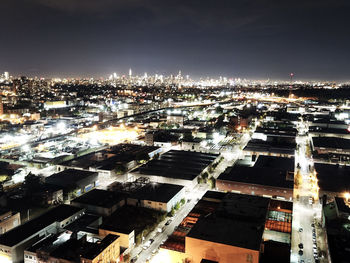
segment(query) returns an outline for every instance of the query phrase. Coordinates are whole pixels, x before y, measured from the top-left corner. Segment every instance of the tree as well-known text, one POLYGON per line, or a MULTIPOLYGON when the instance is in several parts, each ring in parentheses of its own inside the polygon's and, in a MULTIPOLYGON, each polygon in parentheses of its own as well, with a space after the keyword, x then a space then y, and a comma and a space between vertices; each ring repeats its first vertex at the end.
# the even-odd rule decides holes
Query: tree
POLYGON ((221 128, 224 124, 223 122, 224 120, 224 115, 220 115, 217 119, 214 125, 214 128, 217 129, 221 128))
POLYGON ((193 141, 194 137, 193 139, 193 136, 191 132, 188 132, 184 133, 183 137, 183 141, 189 142, 193 141))
POLYGON ((204 172, 202 175, 202 179, 206 181, 208 179, 209 175, 209 173, 208 172, 204 172))
POLYGON ((171 210, 169 213, 170 216, 174 216, 175 214, 175 209, 173 206, 171 210))
POLYGON ((123 262, 130 262, 130 254, 125 254, 123 257, 123 262))
POLYGON ((181 203, 183 206, 186 202, 185 198, 182 198, 180 202, 181 202, 181 203))
POLYGON ((200 175, 197 179, 199 185, 200 184, 204 183, 204 181, 202 177, 200 175))
POLYGON ((216 186, 216 181, 214 177, 210 177, 207 181, 211 189, 214 189, 216 186))
POLYGON ((30 172, 25 178, 24 184, 27 191, 29 193, 37 191, 40 187, 41 183, 41 178, 39 176, 35 175, 30 172))
POLYGON ((216 113, 221 114, 223 113, 223 108, 221 106, 217 106, 219 107, 216 107, 215 111, 216 109, 216 113))
POLYGON ((116 174, 124 174, 127 170, 128 169, 124 166, 126 165, 121 164, 117 164, 117 167, 116 165, 115 170, 116 174))
POLYGON ((147 162, 150 158, 148 154, 149 153, 143 152, 141 152, 137 154, 135 159, 137 159, 135 160, 139 163, 142 163, 147 162))

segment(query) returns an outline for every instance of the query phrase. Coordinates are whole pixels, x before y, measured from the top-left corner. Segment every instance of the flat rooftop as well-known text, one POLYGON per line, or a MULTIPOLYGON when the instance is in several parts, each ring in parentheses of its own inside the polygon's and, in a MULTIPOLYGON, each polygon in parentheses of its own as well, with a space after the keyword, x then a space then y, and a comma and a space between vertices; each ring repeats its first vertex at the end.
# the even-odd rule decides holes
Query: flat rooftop
POLYGON ((145 200, 161 202, 166 203, 168 202, 185 187, 182 186, 173 184, 153 183, 149 183, 135 192, 131 194, 131 198, 133 198, 141 200, 145 200))
POLYGON ((83 258, 92 260, 96 258, 96 257, 116 240, 120 237, 117 235, 109 234, 103 238, 99 243, 94 243, 94 247, 93 245, 90 249, 84 251, 81 256, 83 258))
POLYGON ((218 154, 214 154, 195 152, 188 151, 170 150, 160 156, 159 160, 152 160, 141 167, 138 170, 140 174, 152 175, 178 179, 189 180, 193 180, 208 166, 218 157, 218 154))
POLYGON ((312 137, 312 140, 314 147, 323 148, 342 149, 350 150, 350 139, 346 139, 334 137, 312 137))
POLYGON ((40 231, 41 230, 55 222, 59 222, 77 213, 83 209, 68 205, 60 205, 33 219, 11 230, 0 236, 0 244, 11 247, 19 243, 40 231))
POLYGON ((89 214, 85 213, 85 214, 65 227, 65 229, 70 231, 73 232, 77 232, 81 231, 94 234, 98 234, 98 229, 99 221, 101 217, 93 214, 89 214))
POLYGON ((200 218, 188 233, 187 237, 218 243, 254 250, 260 250, 265 224, 270 199, 262 197, 229 193, 228 193, 214 212, 200 218))
POLYGON ((254 167, 259 168, 264 168, 279 169, 292 172, 294 171, 295 163, 295 159, 293 158, 282 157, 268 156, 260 155, 254 165, 254 167))
POLYGON ((349 132, 348 130, 344 128, 345 129, 335 128, 331 128, 315 126, 311 126, 310 128, 309 126, 309 133, 313 133, 332 134, 337 134, 344 135, 349 134, 349 132))
POLYGON ((46 178, 45 179, 45 183, 57 185, 62 186, 62 187, 69 186, 87 178, 96 176, 96 178, 98 174, 96 172, 88 171, 73 169, 67 169, 65 170, 54 174, 46 178))
POLYGON ((84 169, 88 169, 89 167, 93 167, 97 169, 106 170, 111 170, 115 168, 116 164, 121 163, 127 163, 134 160, 138 154, 145 153, 149 153, 159 149, 159 147, 153 146, 144 146, 132 144, 120 144, 107 148, 107 149, 91 153, 60 164, 61 165, 72 167, 78 167, 84 169))
POLYGON ((49 235, 40 240, 25 250, 35 253, 38 251, 36 250, 44 250, 48 252, 51 252, 61 245, 66 241, 70 238, 70 234, 62 233, 55 234, 57 235, 51 234, 49 235))
POLYGON ((274 136, 291 137, 295 137, 297 133, 297 129, 288 127, 283 128, 279 127, 275 126, 277 127, 257 127, 255 131, 255 133, 263 133, 267 135, 274 136))
POLYGON ((345 213, 350 214, 350 207, 347 205, 346 204, 344 199, 339 197, 335 197, 335 201, 339 211, 343 213, 345 213))
POLYGON ((326 219, 326 223, 328 246, 332 262, 349 262, 350 254, 349 248, 350 246, 350 222, 347 218, 339 217, 334 216, 335 212, 335 208, 332 208, 334 204, 329 202, 327 205, 328 209, 328 213, 325 213, 326 219))
POLYGON ((250 184, 263 185, 282 188, 293 189, 294 183, 292 180, 288 180, 287 176, 289 172, 294 172, 294 158, 277 157, 265 156, 259 156, 258 160, 253 167, 237 165, 226 169, 218 178, 218 180, 230 181, 234 181, 239 182, 250 184))
POLYGON ((318 183, 319 188, 324 191, 337 192, 350 192, 350 167, 348 166, 332 164, 316 163, 315 162, 314 166, 317 173, 318 183))
POLYGON ((118 203, 125 198, 125 195, 121 193, 118 193, 105 190, 98 189, 94 189, 73 200, 72 199, 72 203, 78 203, 101 207, 108 208, 118 203))
POLYGON ((153 224, 157 222, 157 217, 162 215, 163 213, 155 210, 142 207, 138 207, 134 206, 125 205, 116 211, 110 216, 104 219, 103 223, 100 227, 100 229, 108 230, 121 233, 130 234, 135 229, 135 236, 142 232, 146 227, 153 224))
POLYGON ((296 144, 294 143, 283 143, 269 142, 261 140, 260 140, 253 139, 249 141, 247 145, 244 149, 244 151, 261 152, 267 152, 279 154, 285 154, 294 155, 295 147, 296 149, 296 144))

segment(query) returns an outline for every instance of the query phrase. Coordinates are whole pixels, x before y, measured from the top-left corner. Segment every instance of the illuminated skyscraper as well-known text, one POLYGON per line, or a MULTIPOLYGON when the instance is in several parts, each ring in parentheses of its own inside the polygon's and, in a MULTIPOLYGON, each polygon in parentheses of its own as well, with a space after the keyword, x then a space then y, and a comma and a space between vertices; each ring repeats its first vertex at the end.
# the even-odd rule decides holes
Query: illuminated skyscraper
POLYGON ((0 96, 0 115, 3 115, 4 112, 3 107, 2 96, 0 96))

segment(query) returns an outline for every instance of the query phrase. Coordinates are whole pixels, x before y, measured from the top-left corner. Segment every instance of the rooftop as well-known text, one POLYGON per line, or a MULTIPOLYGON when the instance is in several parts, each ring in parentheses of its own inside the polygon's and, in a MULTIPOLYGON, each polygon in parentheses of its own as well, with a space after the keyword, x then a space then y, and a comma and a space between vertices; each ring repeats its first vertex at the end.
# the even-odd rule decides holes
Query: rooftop
POLYGON ((59 185, 63 187, 67 186, 71 186, 79 181, 92 177, 96 176, 97 178, 97 173, 95 172, 81 170, 71 169, 67 169, 65 170, 54 174, 46 178, 45 177, 45 182, 49 184, 59 185))
POLYGON ((315 163, 314 166, 317 173, 318 183, 319 188, 324 191, 337 192, 350 192, 350 183, 349 179, 350 175, 350 168, 349 166, 329 164, 319 163, 315 163))
POLYGON ((153 224, 157 221, 157 217, 160 218, 163 213, 155 210, 142 207, 138 207, 126 205, 115 211, 112 215, 105 219, 103 223, 100 227, 101 229, 108 230, 120 233, 130 234, 135 229, 135 236, 142 232, 146 226, 153 224))
POLYGON ((94 247, 93 245, 90 249, 84 251, 81 256, 83 258, 92 260, 94 259, 103 251, 109 246, 116 240, 120 237, 119 236, 111 234, 109 234, 103 238, 99 243, 94 243, 94 247))
POLYGON ((125 198, 125 195, 120 193, 113 192, 105 190, 98 189, 94 189, 92 190, 73 200, 72 199, 72 203, 79 203, 108 208, 118 203, 125 198))
POLYGON ((61 165, 73 167, 77 167, 85 169, 92 167, 99 169, 106 170, 110 170, 114 169, 117 163, 126 163, 135 160, 136 156, 141 153, 149 153, 158 149, 160 147, 150 146, 143 146, 131 144, 118 144, 118 145, 96 152, 88 154, 72 160, 61 163, 61 165))
POLYGON ((193 238, 245 248, 255 250, 260 250, 261 243, 270 199, 262 197, 229 193, 228 193, 214 212, 200 218, 190 231, 187 236, 193 238))
POLYGON ((50 225, 55 222, 59 222, 77 213, 83 209, 67 205, 60 205, 33 219, 11 230, 0 236, 0 244, 12 247, 35 234, 44 228, 50 225))
POLYGON ((268 156, 260 155, 254 165, 254 167, 259 168, 264 168, 279 169, 293 172, 294 170, 295 162, 294 158, 280 157, 268 156))
POLYGON ((290 143, 284 142, 286 143, 271 142, 260 140, 253 139, 249 141, 247 145, 244 149, 244 151, 265 152, 275 153, 280 154, 285 154, 294 155, 295 147, 296 149, 296 144, 294 143, 290 143))
POLYGON ((257 130, 256 128, 255 133, 263 133, 267 135, 274 136, 280 136, 291 137, 295 137, 297 133, 297 132, 296 128, 288 127, 284 127, 284 128, 275 126, 277 127, 257 127, 257 130))
POLYGON ((350 262, 346 259, 350 259, 350 253, 349 249, 350 245, 350 222, 347 218, 339 217, 334 216, 335 209, 332 202, 326 205, 329 208, 334 207, 328 211, 331 213, 325 213, 326 218, 326 222, 327 236, 329 252, 332 262, 350 262))
POLYGON ((214 154, 195 152, 174 150, 170 150, 169 152, 162 154, 159 160, 152 160, 144 165, 137 170, 142 174, 152 175, 178 179, 191 180, 195 178, 208 166, 218 157, 218 154, 214 154))
POLYGON ((350 148, 350 139, 346 139, 334 137, 312 137, 312 139, 314 147, 330 148, 335 149, 344 149, 349 150, 350 148))
POLYGON ((236 165, 225 170, 218 178, 218 180, 233 181, 246 183, 260 185, 266 185, 274 187, 278 187, 292 189, 294 184, 292 180, 288 180, 287 175, 294 170, 294 158, 277 157, 265 156, 259 156, 258 160, 253 167, 242 166, 236 165))
POLYGON ((136 192, 131 194, 131 197, 134 198, 141 200, 145 200, 161 202, 166 203, 170 201, 175 195, 181 191, 184 187, 179 185, 171 184, 154 183, 150 183, 136 191, 136 192))
POLYGON ((346 204, 344 199, 339 197, 335 197, 335 200, 338 210, 343 213, 350 214, 350 207, 347 205, 346 204))
POLYGON ((90 214, 86 214, 85 212, 85 214, 65 227, 65 229, 70 231, 73 232, 77 232, 81 231, 89 233, 98 234, 98 227, 100 220, 101 217, 96 215, 90 214))

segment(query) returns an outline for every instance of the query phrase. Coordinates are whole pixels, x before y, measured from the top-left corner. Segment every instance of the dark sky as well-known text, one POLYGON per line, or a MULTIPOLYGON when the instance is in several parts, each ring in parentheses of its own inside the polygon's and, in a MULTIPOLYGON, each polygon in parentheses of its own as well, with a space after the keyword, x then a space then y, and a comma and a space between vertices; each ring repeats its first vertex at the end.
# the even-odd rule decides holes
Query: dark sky
POLYGON ((68 77, 79 76, 108 76, 111 72, 126 73, 130 67, 138 74, 148 73, 171 74, 181 69, 183 73, 193 76, 219 76, 256 78, 287 79, 290 72, 294 72, 296 79, 350 80, 350 0, 344 0, 249 0, 54 0, 0 0, 0 17, 1 32, 0 45, 0 72, 6 70, 13 74, 26 74, 32 76, 68 77))

